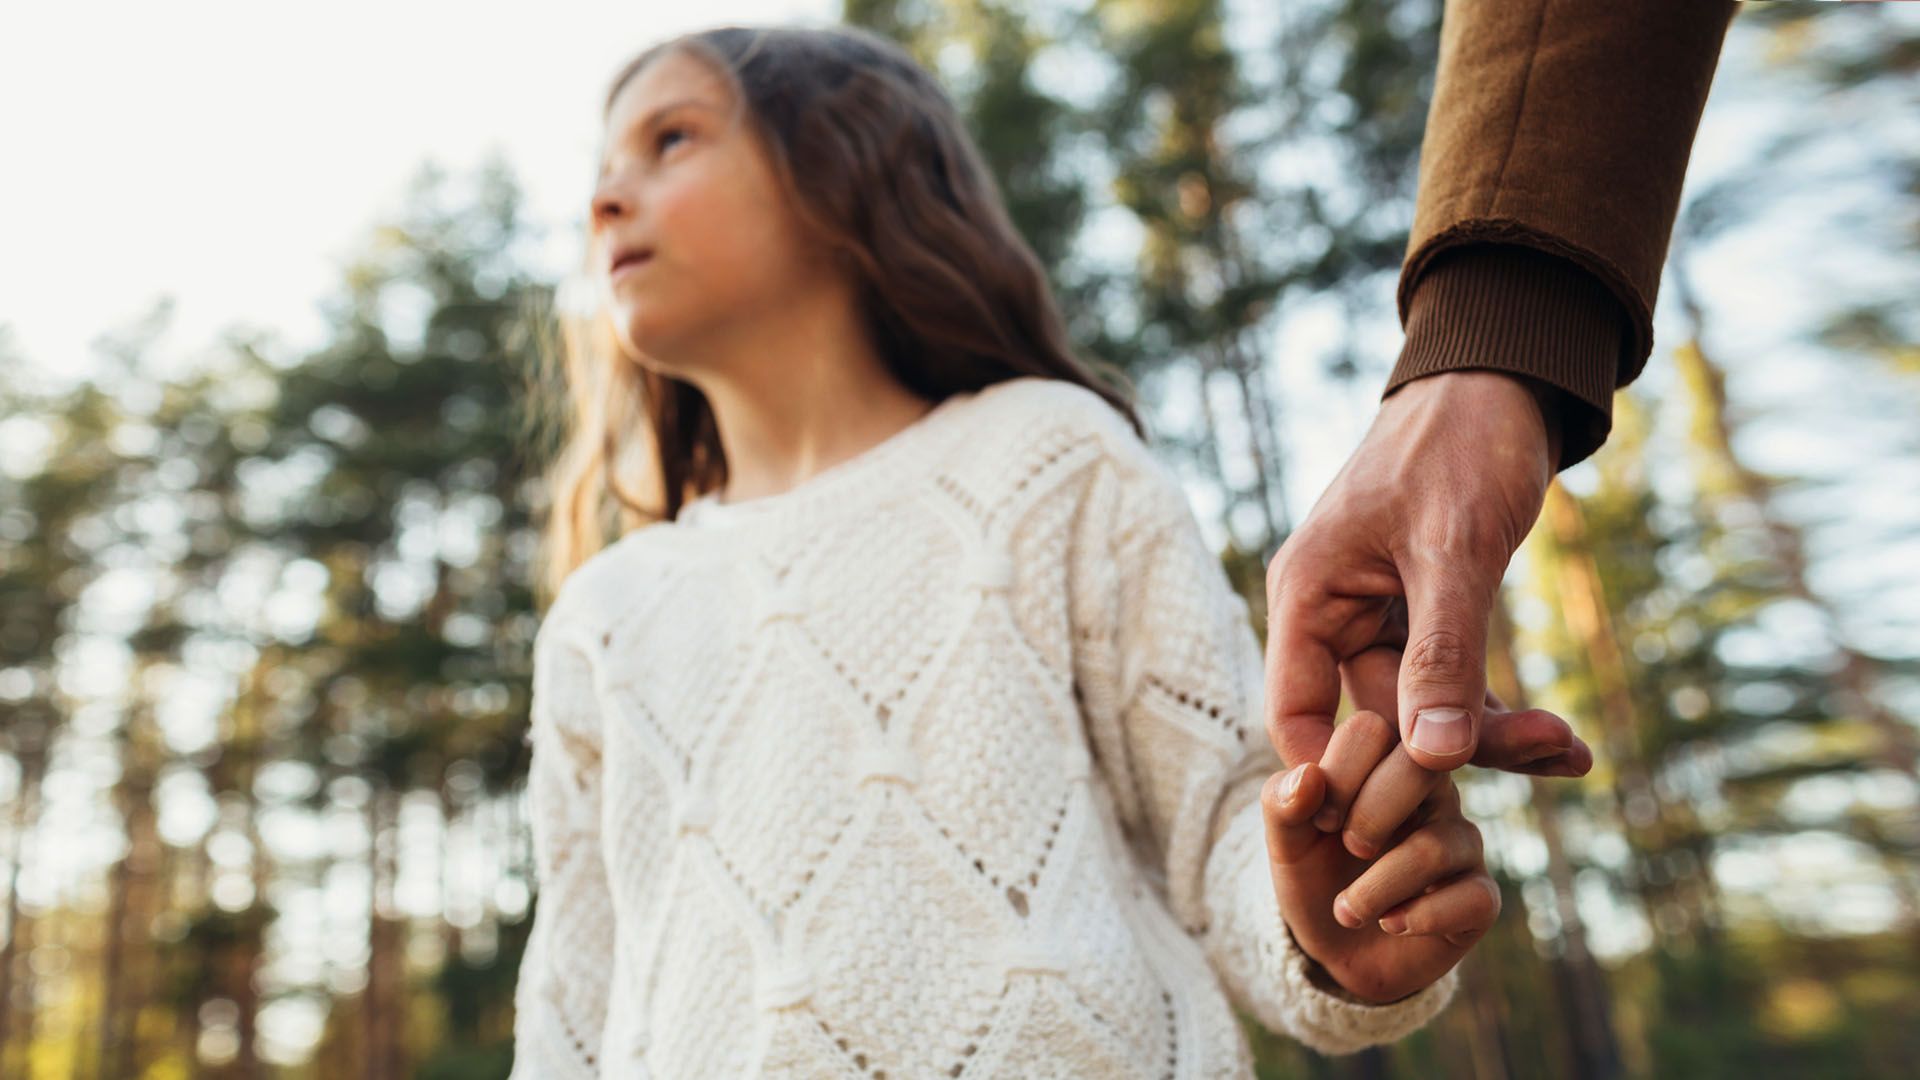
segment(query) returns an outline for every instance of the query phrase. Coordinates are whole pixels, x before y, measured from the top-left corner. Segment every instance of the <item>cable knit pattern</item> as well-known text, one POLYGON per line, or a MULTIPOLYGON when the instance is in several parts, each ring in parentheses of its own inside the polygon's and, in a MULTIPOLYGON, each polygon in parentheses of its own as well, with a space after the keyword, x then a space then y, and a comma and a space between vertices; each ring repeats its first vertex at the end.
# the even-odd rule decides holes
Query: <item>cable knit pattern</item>
POLYGON ((786 492, 727 505, 701 497, 676 521, 631 532, 569 577, 535 640, 529 801, 540 893, 517 992, 515 1077, 1251 1077, 1250 1052, 1233 1007, 1330 1054, 1392 1040, 1425 1023, 1454 993, 1455 974, 1388 1007, 1351 1002, 1313 987, 1273 897, 1257 793, 1280 762, 1263 734, 1261 654, 1246 606, 1205 544, 1180 486, 1117 412, 1089 389, 1029 376, 947 398, 910 427, 786 492))

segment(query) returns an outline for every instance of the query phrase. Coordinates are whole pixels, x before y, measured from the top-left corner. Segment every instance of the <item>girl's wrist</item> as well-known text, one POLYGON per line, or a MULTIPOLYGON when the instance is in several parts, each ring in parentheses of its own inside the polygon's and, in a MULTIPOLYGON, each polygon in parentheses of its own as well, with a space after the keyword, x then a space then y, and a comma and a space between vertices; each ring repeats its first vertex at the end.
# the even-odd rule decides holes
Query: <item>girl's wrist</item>
POLYGON ((1358 1004, 1368 1004, 1340 984, 1322 964, 1311 956, 1307 954, 1305 967, 1308 982, 1317 989, 1346 1001, 1358 1004))
POLYGON ((1287 931, 1295 948, 1299 950, 1304 961, 1304 969, 1308 983, 1321 991, 1348 1003, 1371 1007, 1381 1007, 1400 1003, 1427 989, 1424 985, 1399 997, 1386 1001, 1377 1001, 1357 995, 1338 981, 1328 968, 1302 947, 1293 935, 1289 924, 1287 931))

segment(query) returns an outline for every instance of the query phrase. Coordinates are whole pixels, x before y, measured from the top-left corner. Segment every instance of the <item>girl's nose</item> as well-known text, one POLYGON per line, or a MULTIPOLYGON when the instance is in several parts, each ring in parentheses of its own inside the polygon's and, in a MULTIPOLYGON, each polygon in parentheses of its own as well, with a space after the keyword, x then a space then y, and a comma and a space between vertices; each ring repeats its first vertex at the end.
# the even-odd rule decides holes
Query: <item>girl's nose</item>
POLYGON ((591 210, 594 223, 603 224, 617 219, 625 215, 629 209, 628 200, 608 186, 602 186, 594 193, 591 210))

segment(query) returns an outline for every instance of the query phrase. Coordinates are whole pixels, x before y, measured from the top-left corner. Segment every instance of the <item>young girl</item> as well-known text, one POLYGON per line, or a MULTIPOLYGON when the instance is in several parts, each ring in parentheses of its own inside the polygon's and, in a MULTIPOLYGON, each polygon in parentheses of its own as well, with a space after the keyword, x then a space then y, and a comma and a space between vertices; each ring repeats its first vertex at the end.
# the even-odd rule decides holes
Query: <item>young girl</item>
POLYGON ((1262 656, 1247 613, 1126 399, 1074 358, 1043 278, 943 93, 899 48, 861 30, 726 28, 664 42, 628 64, 611 87, 589 248, 604 302, 592 331, 567 340, 574 435, 556 467, 551 535, 557 593, 535 640, 529 793, 539 900, 518 983, 514 1077, 1187 1077, 1252 1074, 1234 1007, 1327 1053, 1393 1040, 1427 1021, 1454 992, 1453 966, 1499 910, 1474 831, 1443 781, 1374 862, 1359 861, 1310 823, 1328 791, 1366 776, 1393 746, 1338 734, 1325 760, 1285 773, 1262 728, 1262 656))

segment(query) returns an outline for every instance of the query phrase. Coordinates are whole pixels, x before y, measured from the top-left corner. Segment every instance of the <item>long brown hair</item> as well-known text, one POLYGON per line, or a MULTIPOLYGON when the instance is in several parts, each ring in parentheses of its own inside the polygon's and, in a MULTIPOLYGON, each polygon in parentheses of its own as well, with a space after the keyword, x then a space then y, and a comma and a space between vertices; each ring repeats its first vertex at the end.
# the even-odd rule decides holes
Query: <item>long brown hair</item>
MULTIPOLYGON (((870 334, 891 373, 909 390, 934 401, 1026 374, 1064 379, 1099 392, 1146 438, 1127 377, 1110 363, 1083 364, 1073 353, 1043 268, 1011 221, 996 184, 943 89, 905 50, 882 36, 856 27, 789 28, 726 26, 678 36, 649 47, 620 68, 605 98, 603 124, 622 88, 649 63, 673 49, 705 62, 728 84, 750 134, 758 139, 803 228, 826 245, 855 277, 870 334)), ((546 410, 564 432, 545 479, 550 494, 539 585, 551 599, 566 576, 618 534, 677 516, 684 501, 725 485, 727 464, 708 401, 697 387, 623 358, 608 311, 572 312, 563 302, 557 310, 563 376, 543 383, 562 399, 546 410)))

